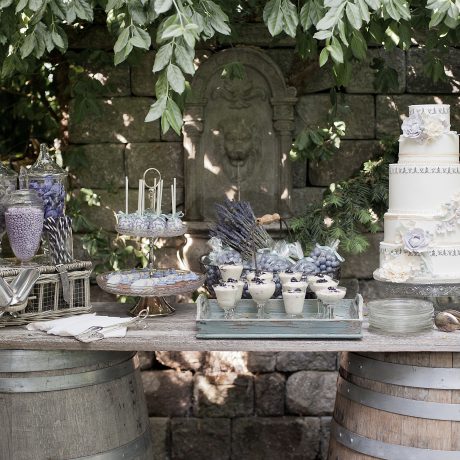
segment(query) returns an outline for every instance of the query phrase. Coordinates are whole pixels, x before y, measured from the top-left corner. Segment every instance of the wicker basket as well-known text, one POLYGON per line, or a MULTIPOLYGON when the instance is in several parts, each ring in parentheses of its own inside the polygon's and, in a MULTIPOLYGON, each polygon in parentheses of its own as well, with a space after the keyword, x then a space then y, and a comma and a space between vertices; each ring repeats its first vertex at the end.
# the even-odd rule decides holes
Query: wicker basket
MULTIPOLYGON (((92 262, 77 261, 63 265, 61 269, 65 267, 64 274, 60 273, 55 265, 42 265, 35 267, 40 271, 40 275, 31 292, 26 309, 18 314, 18 318, 13 318, 6 316, 0 318, 0 326, 24 324, 38 320, 49 319, 83 313, 91 312, 90 295, 90 277, 92 270, 92 262), (69 284, 68 299, 64 299, 62 276, 67 277, 69 284)), ((19 274, 21 267, 2 265, 0 269, 0 276, 9 282, 19 274)))

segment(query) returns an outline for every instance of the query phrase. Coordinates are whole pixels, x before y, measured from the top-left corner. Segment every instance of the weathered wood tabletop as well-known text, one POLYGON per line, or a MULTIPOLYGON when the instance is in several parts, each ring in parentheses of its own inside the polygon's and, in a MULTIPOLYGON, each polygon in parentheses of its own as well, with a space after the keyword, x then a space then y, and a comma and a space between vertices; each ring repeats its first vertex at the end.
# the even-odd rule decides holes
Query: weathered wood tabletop
MULTIPOLYGON (((364 337, 360 340, 325 340, 259 339, 221 340, 197 339, 195 328, 196 304, 178 304, 174 315, 168 317, 148 319, 145 323, 129 330, 125 338, 109 338, 89 344, 81 343, 74 339, 47 335, 41 332, 27 330, 23 327, 9 327, 0 329, 0 349, 71 350, 174 351, 329 351, 333 352, 346 351, 391 352, 460 352, 460 332, 445 333, 435 330, 416 336, 388 336, 374 333, 368 330, 368 325, 366 320, 363 329, 364 337)), ((94 308, 97 313, 121 316, 125 316, 128 309, 126 305, 114 303, 95 303, 94 308)))

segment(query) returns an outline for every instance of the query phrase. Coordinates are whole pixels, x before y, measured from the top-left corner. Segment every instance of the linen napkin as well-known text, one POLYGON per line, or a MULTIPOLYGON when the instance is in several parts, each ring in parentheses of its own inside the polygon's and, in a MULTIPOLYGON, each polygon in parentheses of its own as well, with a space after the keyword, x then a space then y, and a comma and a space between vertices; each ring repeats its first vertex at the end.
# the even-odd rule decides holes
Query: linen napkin
POLYGON ((116 325, 121 326, 108 329, 106 332, 103 328, 100 332, 105 338, 110 337, 125 337, 128 328, 122 324, 132 322, 133 318, 127 318, 103 316, 98 316, 94 313, 80 315, 48 321, 35 322, 31 323, 26 326, 28 330, 39 330, 51 335, 55 335, 69 337, 74 337, 86 331, 93 326, 100 327, 104 327, 116 325))

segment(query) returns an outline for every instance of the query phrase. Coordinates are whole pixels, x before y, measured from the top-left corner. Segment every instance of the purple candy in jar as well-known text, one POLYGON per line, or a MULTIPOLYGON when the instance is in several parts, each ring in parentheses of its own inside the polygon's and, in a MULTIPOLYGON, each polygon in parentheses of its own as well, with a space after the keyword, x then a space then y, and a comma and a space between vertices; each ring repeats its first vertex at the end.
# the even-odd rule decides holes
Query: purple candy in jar
POLYGON ((35 191, 29 190, 12 191, 5 213, 6 228, 11 247, 15 255, 21 262, 25 262, 31 259, 37 253, 40 243, 43 227, 43 207, 42 202, 35 191))

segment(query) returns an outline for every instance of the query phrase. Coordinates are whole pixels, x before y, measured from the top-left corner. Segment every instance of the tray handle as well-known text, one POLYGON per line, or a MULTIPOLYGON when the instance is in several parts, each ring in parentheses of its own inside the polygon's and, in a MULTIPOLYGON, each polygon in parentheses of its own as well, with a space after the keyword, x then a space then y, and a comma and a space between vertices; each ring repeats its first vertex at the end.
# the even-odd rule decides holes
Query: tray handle
POLYGON ((362 295, 358 293, 355 297, 354 302, 355 303, 358 315, 358 319, 362 320, 363 318, 363 305, 364 303, 362 295))
POLYGON ((206 295, 204 294, 200 294, 197 299, 196 301, 197 305, 197 320, 204 319, 208 317, 209 309, 209 301, 206 295))

